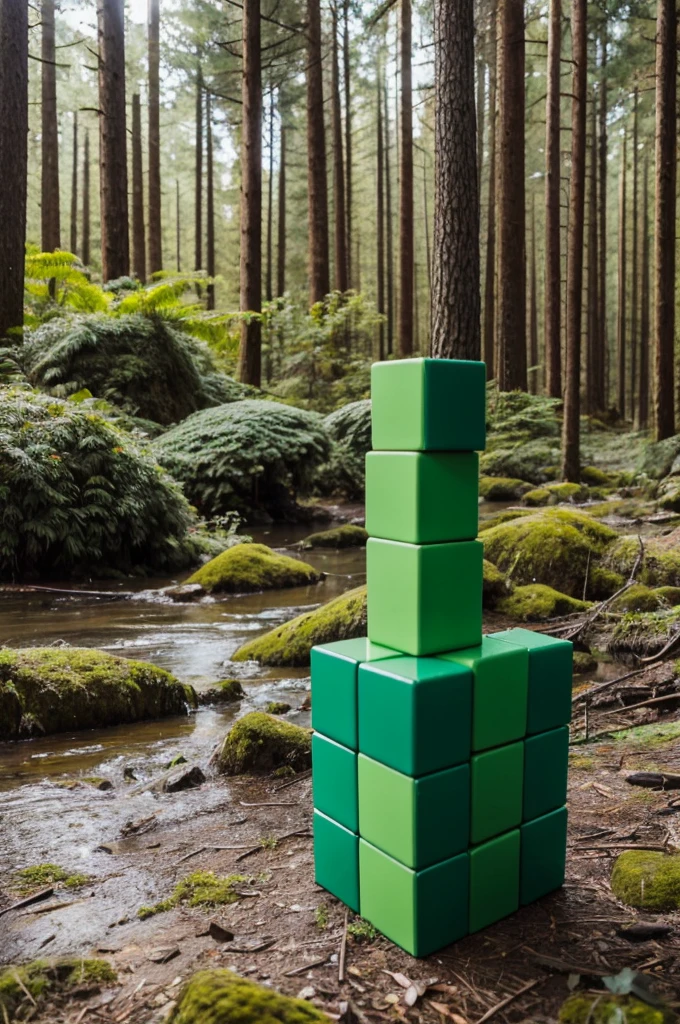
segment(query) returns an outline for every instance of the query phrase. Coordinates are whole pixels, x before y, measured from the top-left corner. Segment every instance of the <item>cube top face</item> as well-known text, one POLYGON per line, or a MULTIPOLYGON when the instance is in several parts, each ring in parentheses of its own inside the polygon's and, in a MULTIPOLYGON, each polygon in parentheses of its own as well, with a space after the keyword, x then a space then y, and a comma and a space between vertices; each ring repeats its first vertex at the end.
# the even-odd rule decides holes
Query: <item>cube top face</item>
POLYGON ((311 653, 312 699, 312 725, 315 730, 343 745, 356 750, 358 741, 357 720, 357 671, 360 663, 394 656, 395 652, 371 643, 367 638, 357 638, 313 647, 311 653))
POLYGON ((471 761, 471 842, 477 844, 519 826, 522 820, 524 764, 524 743, 517 742, 474 755, 471 761))
POLYGON ((357 753, 317 733, 312 736, 313 790, 314 807, 321 812, 353 832, 358 832, 357 757, 357 753))
POLYGON ((518 628, 493 635, 493 639, 526 647, 529 652, 529 687, 527 721, 527 734, 536 734, 568 724, 571 720, 572 700, 573 643, 518 628))
POLYGON ((369 452, 366 457, 366 529, 372 537, 416 544, 425 544, 475 539, 478 528, 478 455, 474 452, 369 452))
POLYGON ((386 648, 372 642, 366 637, 359 637, 316 646, 312 648, 311 658, 315 659, 315 653, 324 655, 328 654, 335 657, 345 659, 356 664, 392 657, 399 652, 392 649, 386 648))
POLYGON ((372 418, 372 445, 374 450, 419 451, 479 451, 484 449, 486 434, 486 371, 483 362, 418 358, 384 362, 373 364, 371 374, 372 418))

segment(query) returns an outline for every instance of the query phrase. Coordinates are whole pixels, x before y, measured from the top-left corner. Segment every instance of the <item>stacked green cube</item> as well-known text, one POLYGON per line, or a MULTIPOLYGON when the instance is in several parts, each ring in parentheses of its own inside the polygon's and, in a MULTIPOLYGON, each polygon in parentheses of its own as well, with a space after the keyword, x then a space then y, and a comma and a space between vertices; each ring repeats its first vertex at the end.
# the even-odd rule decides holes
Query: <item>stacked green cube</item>
POLYGON ((522 629, 482 636, 482 545, 478 540, 478 452, 485 444, 485 369, 482 363, 453 360, 414 359, 374 364, 372 372, 373 451, 366 458, 368 637, 315 647, 312 651, 312 693, 315 880, 412 955, 424 956, 509 914, 563 884, 565 864, 568 730, 571 708, 572 644, 522 629))

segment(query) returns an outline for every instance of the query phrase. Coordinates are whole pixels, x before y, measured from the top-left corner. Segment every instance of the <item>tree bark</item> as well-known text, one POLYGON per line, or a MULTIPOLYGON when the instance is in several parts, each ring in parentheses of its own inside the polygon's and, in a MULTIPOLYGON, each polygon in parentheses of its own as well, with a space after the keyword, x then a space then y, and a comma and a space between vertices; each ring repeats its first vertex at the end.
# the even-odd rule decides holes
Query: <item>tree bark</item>
POLYGON ((42 38, 41 43, 41 141, 42 166, 41 187, 41 246, 43 251, 50 252, 60 249, 60 200, 59 177, 59 147, 56 87, 55 10, 54 0, 43 0, 41 7, 42 38))
POLYGON ((354 287, 353 276, 353 257, 352 253, 353 237, 353 185, 352 162, 353 158, 352 139, 351 68, 350 32, 349 27, 350 0, 343 0, 343 61, 345 112, 345 169, 346 185, 345 190, 346 224, 347 268, 347 278, 348 288, 354 287))
POLYGON ((77 253, 78 221, 78 112, 75 111, 73 117, 72 158, 71 197, 70 234, 70 250, 73 255, 77 253))
POLYGON ((599 309, 598 318, 599 341, 598 346, 601 356, 595 394, 597 408, 603 410, 607 409, 608 401, 606 384, 608 359, 607 304, 607 174, 608 152, 607 125, 607 23, 605 17, 600 38, 601 48, 599 115, 599 192, 598 196, 599 216, 599 234, 598 247, 599 269, 598 292, 599 309))
POLYGON ((348 287, 347 272, 347 253, 345 193, 345 178, 343 152, 343 132, 340 85, 338 32, 338 23, 336 7, 332 7, 332 73, 331 88, 333 172, 334 220, 334 288, 341 293, 346 292, 348 287))
POLYGON ((560 136, 561 0, 550 0, 548 38, 546 118, 546 196, 545 229, 546 264, 544 312, 546 393, 552 397, 562 398, 561 347, 561 237, 560 204, 561 147, 560 136))
POLYGON ((274 183, 274 90, 272 85, 270 89, 269 122, 269 147, 267 210, 266 266, 266 274, 265 293, 267 301, 271 303, 273 296, 273 205, 274 183))
POLYGON ((176 178, 175 201, 176 231, 176 268, 178 274, 181 270, 181 244, 180 221, 180 193, 179 180, 176 178))
POLYGON ((99 74, 100 180, 102 279, 106 281, 128 275, 130 270, 129 244, 125 69, 124 0, 98 0, 99 74))
MULTIPOLYGON (((400 11, 401 87, 400 124, 399 226, 399 298, 398 351, 399 357, 409 357, 413 354, 414 308, 414 204, 413 159, 412 38, 412 11, 411 0, 401 0, 400 11)), ((474 61, 472 71, 472 101, 474 109, 474 61)))
POLYGON ((151 275, 163 269, 162 246, 161 197, 160 144, 160 98, 159 75, 160 58, 159 41, 160 5, 158 0, 148 0, 148 199, 148 270, 151 275))
MULTIPOLYGON (((384 160, 384 136, 382 119, 383 99, 382 70, 379 63, 377 71, 377 161, 376 192, 377 227, 376 233, 377 245, 376 257, 377 267, 377 302, 378 312, 384 317, 385 311, 385 233, 384 182, 385 165, 384 160)), ((379 346, 378 357, 380 361, 384 360, 386 355, 385 346, 385 324, 382 320, 378 327, 379 346)))
POLYGON ((630 329, 630 417, 634 422, 636 418, 637 394, 637 370, 639 337, 638 336, 638 297, 639 293, 638 266, 638 144, 639 137, 638 126, 638 90, 637 85, 634 90, 633 113, 632 193, 631 226, 632 236, 631 259, 631 306, 630 329))
MULTIPOLYGON (((15 329, 21 330, 23 323, 24 273, 26 222, 28 113, 28 0, 2 0, 0 7, 0 178, 2 184, 0 191, 0 338, 4 338, 15 329)), ((13 340, 21 339, 14 335, 13 340)))
POLYGON ((144 199, 142 153, 141 120, 141 112, 140 97, 135 93, 132 97, 132 182, 133 252, 133 270, 138 279, 143 283, 146 279, 146 256, 144 210, 144 199))
POLYGON ((538 350, 538 309, 537 286, 535 203, 535 198, 532 194, 531 223, 531 248, 530 271, 529 320, 529 364, 530 370, 528 377, 529 391, 533 394, 538 394, 539 355, 538 350))
POLYGON ((196 74, 195 140, 195 245, 194 268, 197 272, 203 268, 203 224, 202 220, 203 200, 203 81, 199 54, 199 61, 196 74))
POLYGON ((286 127, 283 121, 283 108, 280 113, 282 121, 280 131, 280 158, 278 188, 278 231, 277 294, 280 298, 285 294, 286 274, 286 155, 286 127))
POLYGON ((598 153, 596 97, 594 91, 592 95, 588 211, 588 246, 587 329, 586 395, 588 412, 604 411, 598 405, 598 382, 602 357, 600 346, 598 284, 599 280, 598 237, 597 175, 598 153))
POLYGON ((207 287, 206 294, 206 307, 209 311, 215 309, 215 223, 213 130, 212 125, 212 106, 210 93, 206 91, 206 150, 207 178, 206 183, 207 193, 206 216, 206 269, 210 282, 207 287))
POLYGON ((627 140, 625 129, 622 141, 622 149, 621 168, 619 182, 619 226, 618 249, 618 287, 617 320, 617 407, 620 416, 625 419, 626 411, 626 315, 627 311, 626 222, 626 182, 627 140))
POLYGON ((497 168, 496 155, 497 133, 497 21, 495 1, 490 16, 489 94, 489 161, 488 184, 486 250, 484 292, 483 345, 483 356, 486 366, 486 373, 488 381, 494 379, 496 372, 496 194, 497 168))
POLYGON ((387 85, 385 81, 383 92, 384 96, 384 145, 385 167, 385 204, 386 226, 386 305, 387 327, 387 355, 392 355, 394 351, 394 276, 393 243, 392 194, 390 148, 390 118, 387 85))
POLYGON ((567 321, 566 374, 564 398, 562 461, 562 476, 566 481, 579 482, 580 476, 580 373, 584 222, 585 198, 587 68, 587 0, 572 0, 572 14, 571 21, 573 73, 572 82, 572 130, 568 244, 567 253, 567 321))
POLYGON ((83 194, 82 219, 82 249, 81 258, 84 265, 89 266, 91 257, 90 250, 91 228, 90 201, 90 158, 89 131, 86 127, 84 141, 82 190, 83 194))
POLYGON ((642 215, 640 230, 642 241, 641 290, 640 315, 640 358, 638 416, 640 429, 646 429, 649 421, 649 381, 650 315, 650 256, 649 233, 649 188, 648 159, 645 155, 643 178, 643 192, 642 215))
POLYGON ((330 290, 329 257, 329 239, 327 195, 326 148, 325 137, 320 0, 307 0, 307 67, 306 71, 307 103, 308 184, 309 232, 309 296, 311 305, 323 301, 330 290))
MULTIPOLYGON (((242 29, 243 41, 241 174, 242 178, 241 208, 240 283, 240 307, 242 312, 261 313, 262 272, 262 95, 260 25, 260 0, 244 0, 242 29)), ((242 321, 239 354, 238 376, 242 382, 258 387, 261 383, 261 324, 259 315, 242 321)))
POLYGON ((486 66, 484 60, 480 58, 477 61, 477 96, 476 105, 477 127, 477 166, 478 192, 481 197, 484 149, 485 111, 486 87, 486 66))

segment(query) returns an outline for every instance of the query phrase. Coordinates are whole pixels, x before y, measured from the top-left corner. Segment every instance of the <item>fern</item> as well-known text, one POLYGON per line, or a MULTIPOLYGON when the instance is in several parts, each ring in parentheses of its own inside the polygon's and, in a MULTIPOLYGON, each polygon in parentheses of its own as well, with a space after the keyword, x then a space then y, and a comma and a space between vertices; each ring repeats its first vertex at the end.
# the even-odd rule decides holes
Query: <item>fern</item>
POLYGON ((315 478, 315 487, 320 493, 327 494, 341 493, 353 499, 359 499, 363 497, 365 486, 365 455, 371 448, 371 400, 364 400, 350 403, 333 412, 325 418, 324 424, 331 439, 331 453, 329 461, 319 468, 315 478))

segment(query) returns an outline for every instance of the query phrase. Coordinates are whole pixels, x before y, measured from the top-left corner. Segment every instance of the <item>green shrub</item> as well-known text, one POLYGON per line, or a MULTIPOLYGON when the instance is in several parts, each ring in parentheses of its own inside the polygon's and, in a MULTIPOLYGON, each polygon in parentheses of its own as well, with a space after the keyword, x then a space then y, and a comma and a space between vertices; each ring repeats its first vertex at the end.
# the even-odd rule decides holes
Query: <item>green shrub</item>
POLYGON ((361 400, 341 407, 326 417, 324 423, 332 443, 329 461, 319 468, 316 479, 317 489, 323 494, 341 493, 352 499, 363 498, 365 486, 365 455, 371 448, 371 400, 361 400))

